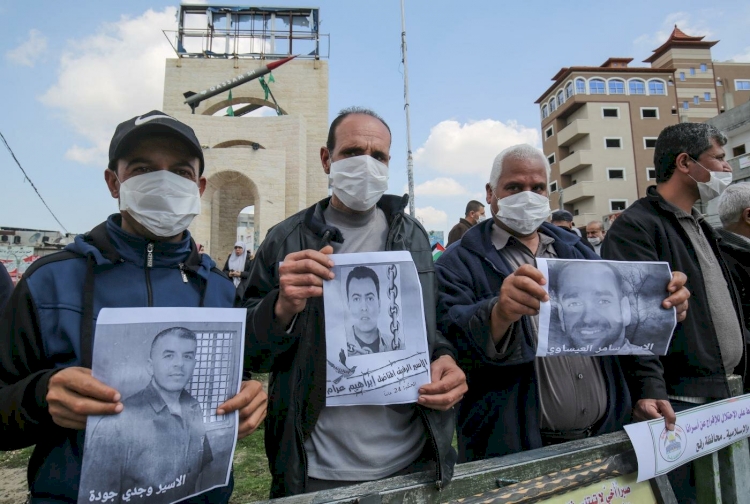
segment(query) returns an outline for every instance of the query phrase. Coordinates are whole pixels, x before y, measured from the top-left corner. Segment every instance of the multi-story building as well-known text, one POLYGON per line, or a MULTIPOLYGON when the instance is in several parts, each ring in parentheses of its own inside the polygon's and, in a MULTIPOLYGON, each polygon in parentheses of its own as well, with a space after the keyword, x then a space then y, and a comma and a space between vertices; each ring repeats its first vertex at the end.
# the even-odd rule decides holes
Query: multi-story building
POLYGON ((645 195, 647 187, 656 183, 653 156, 656 138, 663 128, 679 121, 703 122, 750 99, 750 63, 713 62, 710 50, 717 42, 687 35, 676 27, 668 39, 645 61, 650 67, 631 67, 632 58, 610 58, 599 67, 576 66, 563 68, 552 78, 553 83, 536 102, 540 107, 543 148, 553 170, 549 189, 552 207, 565 209, 573 213, 579 226, 622 210, 635 200, 645 195))

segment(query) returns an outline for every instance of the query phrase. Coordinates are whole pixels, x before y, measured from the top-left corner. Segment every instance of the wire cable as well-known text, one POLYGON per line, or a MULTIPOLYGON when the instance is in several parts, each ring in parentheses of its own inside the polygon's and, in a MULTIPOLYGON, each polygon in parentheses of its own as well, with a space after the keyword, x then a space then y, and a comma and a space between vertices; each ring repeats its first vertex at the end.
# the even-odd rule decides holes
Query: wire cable
POLYGON ((30 184, 44 205, 56 221, 65 232, 67 234, 69 234, 67 230, 44 200, 39 191, 27 174, 18 160, 15 155, 4 136, 0 133, 0 137, 11 155, 18 166, 21 170, 25 178, 30 184))

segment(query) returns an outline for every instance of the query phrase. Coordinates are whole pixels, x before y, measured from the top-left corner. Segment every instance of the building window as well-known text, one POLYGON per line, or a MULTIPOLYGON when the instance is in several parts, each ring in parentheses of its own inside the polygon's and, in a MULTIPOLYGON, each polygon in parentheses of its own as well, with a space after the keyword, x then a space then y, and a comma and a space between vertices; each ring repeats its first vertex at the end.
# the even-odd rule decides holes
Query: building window
POLYGON ((640 109, 641 113, 641 118, 644 119, 648 119, 652 118, 657 119, 659 118, 658 108, 642 108, 640 109))
POLYGON ((710 92, 705 92, 704 95, 704 101, 711 101, 711 96, 710 92))
POLYGON ((549 103, 550 114, 552 114, 556 109, 556 103, 555 98, 552 98, 549 103))
POLYGON ((744 144, 736 147, 733 147, 732 152, 734 157, 740 156, 746 154, 746 148, 744 144))
POLYGON ((613 80, 608 81, 609 87, 609 94, 625 94, 625 86, 623 81, 619 80, 613 80))
POLYGON ((585 94, 586 92, 586 87, 585 80, 583 79, 577 79, 576 82, 576 93, 579 94, 585 94))
POLYGON ((679 80, 681 81, 685 81, 685 74, 684 72, 680 72, 679 75, 679 80))
POLYGON ((549 128, 545 130, 545 138, 550 138, 554 133, 554 128, 555 127, 551 126, 549 128))
POLYGON ((558 107, 563 105, 564 101, 565 101, 564 98, 563 92, 562 90, 557 93, 557 103, 558 107))
POLYGON ((628 201, 629 200, 609 200, 610 207, 610 211, 614 212, 618 211, 622 211, 626 209, 628 201))
POLYGON ((589 86, 590 94, 606 94, 605 87, 605 82, 601 79, 591 79, 589 82, 589 86))
POLYGON ((663 82, 658 80, 651 80, 648 82, 649 88, 649 94, 654 95, 665 95, 665 87, 663 82))
POLYGON ((700 70, 703 74, 704 73, 707 71, 707 65, 705 63, 701 63, 700 66, 700 70))
POLYGON ((614 118, 619 118, 619 108, 602 108, 602 115, 605 119, 607 117, 614 118))
POLYGON ((746 91, 750 90, 750 80, 735 80, 735 89, 738 91, 746 91))
POLYGON ((716 86, 723 86, 722 80, 719 78, 717 78, 716 81, 716 86))
POLYGON ((579 209, 574 209, 573 214, 574 216, 578 216, 580 211, 579 209))
POLYGON ((549 113, 548 111, 548 107, 545 103, 542 107, 542 118, 544 118, 548 117, 549 113))
POLYGON ((687 101, 683 101, 683 109, 688 110, 689 108, 689 102, 687 101))
POLYGON ((605 147, 608 148, 621 148, 622 144, 622 142, 621 138, 605 138, 605 147))
POLYGON ((695 75, 695 69, 696 68, 692 67, 689 69, 690 73, 691 76, 695 75))
POLYGON ((607 171, 608 180, 625 180, 625 173, 624 169, 619 169, 608 168, 607 171))
POLYGON ((555 155, 554 153, 547 156, 548 163, 551 165, 555 163, 555 155))
POLYGON ((647 180, 655 180, 656 178, 656 172, 655 168, 648 168, 646 169, 647 173, 647 180))
POLYGON ((657 139, 656 137, 644 137, 643 142, 644 140, 644 148, 647 149, 651 149, 655 148, 657 139))
POLYGON ((629 83, 629 91, 631 95, 645 95, 645 83, 640 80, 630 80, 629 83))
POLYGON ((574 83, 570 82, 566 85, 565 91, 565 95, 566 99, 568 99, 572 97, 574 93, 573 90, 573 84, 574 83))
POLYGON ((697 105, 698 104, 700 103, 699 98, 699 96, 694 96, 693 101, 693 103, 697 105))
POLYGON ((552 193, 557 192, 558 188, 557 185, 557 181, 551 181, 549 187, 549 192, 552 193))

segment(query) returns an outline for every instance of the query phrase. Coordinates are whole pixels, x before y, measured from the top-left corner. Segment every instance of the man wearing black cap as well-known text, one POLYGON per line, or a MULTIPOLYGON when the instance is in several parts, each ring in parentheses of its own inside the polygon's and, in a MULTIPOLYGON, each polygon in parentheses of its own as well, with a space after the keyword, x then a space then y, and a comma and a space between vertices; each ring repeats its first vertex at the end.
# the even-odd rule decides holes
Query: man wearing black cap
MULTIPOLYGON (((206 254, 201 255, 186 228, 200 211, 200 198, 206 183, 202 150, 192 128, 161 112, 153 111, 119 124, 111 143, 105 179, 111 195, 119 201, 120 212, 84 235, 79 235, 64 251, 39 259, 27 270, 0 318, 0 450, 13 450, 36 444, 28 472, 31 502, 73 502, 77 500, 87 416, 119 414, 124 408, 120 393, 93 378, 90 372, 95 321, 101 307, 233 307, 235 287, 206 254)), ((243 437, 255 430, 265 416, 266 396, 258 382, 244 382, 239 394, 218 407, 219 414, 240 410, 239 437, 243 437)), ((212 502, 228 502, 232 484, 202 496, 212 502)), ((197 498, 184 502, 205 502, 197 498)))
POLYGON ((581 242, 586 246, 593 250, 594 250, 594 246, 580 232, 575 226, 573 220, 573 216, 569 211, 563 210, 557 210, 551 213, 551 224, 558 227, 565 229, 581 238, 581 242))

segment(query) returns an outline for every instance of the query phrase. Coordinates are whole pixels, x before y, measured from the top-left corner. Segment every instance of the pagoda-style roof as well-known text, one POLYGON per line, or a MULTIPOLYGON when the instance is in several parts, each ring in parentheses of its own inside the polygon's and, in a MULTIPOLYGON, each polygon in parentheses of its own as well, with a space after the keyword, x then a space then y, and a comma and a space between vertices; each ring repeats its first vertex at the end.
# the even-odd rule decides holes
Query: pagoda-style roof
POLYGON ((710 48, 719 42, 717 41, 704 41, 705 36, 699 36, 701 37, 687 35, 675 25, 674 29, 667 40, 661 46, 654 50, 652 55, 643 62, 652 63, 662 56, 664 53, 673 48, 710 48))

